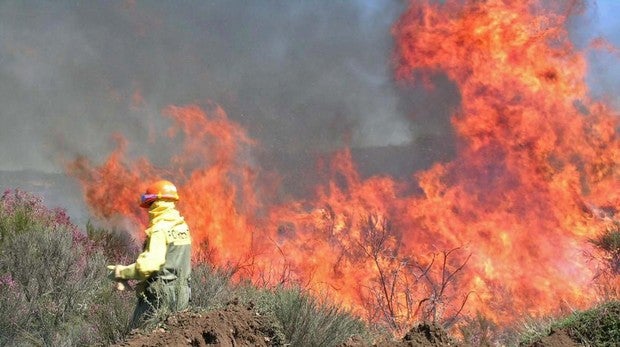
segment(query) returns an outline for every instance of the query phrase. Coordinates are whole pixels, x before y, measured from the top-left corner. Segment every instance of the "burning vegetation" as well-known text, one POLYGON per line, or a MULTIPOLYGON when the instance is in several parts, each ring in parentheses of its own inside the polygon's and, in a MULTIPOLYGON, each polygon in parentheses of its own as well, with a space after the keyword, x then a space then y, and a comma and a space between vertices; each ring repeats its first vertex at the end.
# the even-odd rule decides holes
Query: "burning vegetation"
POLYGON ((80 157, 71 164, 68 171, 82 183, 86 200, 95 216, 106 219, 121 215, 138 227, 146 222, 135 200, 144 183, 161 176, 176 180, 181 196, 179 207, 194 232, 194 261, 234 268, 236 279, 250 279, 261 286, 299 285, 314 294, 326 296, 372 323, 381 323, 402 334, 416 322, 427 319, 451 327, 460 317, 481 315, 502 326, 522 317, 548 315, 567 307, 585 308, 603 296, 602 289, 620 286, 617 275, 592 280, 600 269, 589 259, 597 251, 589 241, 606 230, 620 207, 618 112, 589 96, 584 53, 571 44, 566 27, 569 16, 578 9, 577 2, 559 5, 545 1, 448 1, 443 2, 413 1, 393 28, 395 77, 403 83, 424 83, 429 89, 434 75, 445 75, 460 90, 460 104, 451 117, 458 140, 457 156, 451 161, 438 163, 406 180, 385 176, 362 177, 348 149, 343 149, 316 166, 324 180, 314 188, 314 195, 301 199, 283 199, 277 177, 284 175, 261 167, 252 160, 252 152, 259 144, 219 106, 170 106, 162 113, 172 121, 167 136, 183 145, 166 166, 154 165, 146 158, 133 159, 125 152, 126 139, 118 137, 118 147, 101 165, 80 157), (591 207, 608 211, 608 218, 600 218, 591 207))

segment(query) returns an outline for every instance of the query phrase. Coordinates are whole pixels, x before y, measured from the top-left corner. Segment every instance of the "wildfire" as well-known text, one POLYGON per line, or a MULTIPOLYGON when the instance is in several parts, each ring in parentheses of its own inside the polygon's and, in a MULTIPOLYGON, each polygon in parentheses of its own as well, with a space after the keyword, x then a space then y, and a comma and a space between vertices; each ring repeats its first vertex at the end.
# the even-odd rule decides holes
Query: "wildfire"
POLYGON ((440 163, 404 182, 386 176, 361 178, 348 149, 337 154, 326 168, 327 180, 316 188, 313 198, 276 205, 269 202, 271 187, 258 181, 259 169, 247 159, 255 143, 238 124, 230 121, 219 106, 205 111, 196 106, 170 107, 163 112, 173 121, 168 136, 182 138, 184 146, 165 169, 155 167, 145 158, 131 162, 124 154, 125 139, 118 138, 119 146, 100 167, 84 159, 75 160, 69 171, 83 183, 86 200, 95 215, 106 218, 119 214, 143 224, 144 215, 135 202, 145 183, 156 177, 167 177, 179 184, 181 199, 179 206, 193 230, 196 257, 218 265, 235 264, 240 275, 264 284, 299 283, 346 305, 371 321, 383 321, 400 330, 420 318, 449 320, 457 315, 480 312, 500 323, 508 323, 523 314, 548 314, 565 304, 580 307, 596 301, 597 292, 592 283, 595 269, 584 254, 588 247, 587 239, 596 235, 605 225, 592 214, 590 205, 620 210, 620 182, 617 168, 620 146, 617 136, 618 114, 607 106, 589 98, 585 77, 587 65, 582 53, 573 47, 566 32, 567 8, 544 6, 534 1, 446 1, 442 3, 413 1, 393 29, 396 45, 396 76, 405 81, 419 75, 445 74, 459 89, 462 103, 451 119, 459 138, 458 157, 449 163, 440 163))

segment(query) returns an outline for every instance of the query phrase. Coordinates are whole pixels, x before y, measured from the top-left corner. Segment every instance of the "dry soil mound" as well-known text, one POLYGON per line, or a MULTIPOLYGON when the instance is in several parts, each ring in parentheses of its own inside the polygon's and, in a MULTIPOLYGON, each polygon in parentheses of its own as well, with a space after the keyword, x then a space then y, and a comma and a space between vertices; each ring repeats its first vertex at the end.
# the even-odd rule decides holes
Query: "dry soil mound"
POLYGON ((169 317, 162 327, 151 332, 134 331, 126 340, 117 346, 210 346, 214 345, 223 347, 234 346, 267 346, 278 345, 282 343, 282 335, 271 318, 257 314, 255 310, 251 307, 239 305, 238 303, 229 303, 225 309, 205 313, 191 312, 182 312, 169 317))
POLYGON ((573 340, 568 334, 565 330, 559 329, 561 330, 552 330, 548 336, 543 337, 537 341, 527 347, 565 347, 582 346, 573 340))
POLYGON ((428 324, 424 323, 413 327, 400 341, 394 341, 378 343, 375 345, 378 347, 403 347, 407 346, 414 347, 430 347, 463 346, 448 336, 447 332, 439 326, 434 324, 428 324))

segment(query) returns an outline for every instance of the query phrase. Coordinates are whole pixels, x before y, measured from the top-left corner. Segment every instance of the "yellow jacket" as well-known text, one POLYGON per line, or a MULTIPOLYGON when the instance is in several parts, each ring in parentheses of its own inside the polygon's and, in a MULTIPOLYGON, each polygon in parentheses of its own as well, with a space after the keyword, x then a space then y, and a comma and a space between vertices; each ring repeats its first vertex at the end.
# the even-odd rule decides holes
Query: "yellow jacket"
POLYGON ((191 239, 189 229, 183 218, 175 208, 174 202, 160 200, 153 203, 149 210, 149 225, 145 231, 146 235, 146 245, 144 250, 133 264, 123 267, 120 271, 120 279, 134 279, 142 281, 155 276, 167 280, 172 280, 182 277, 188 280, 191 270, 191 239))

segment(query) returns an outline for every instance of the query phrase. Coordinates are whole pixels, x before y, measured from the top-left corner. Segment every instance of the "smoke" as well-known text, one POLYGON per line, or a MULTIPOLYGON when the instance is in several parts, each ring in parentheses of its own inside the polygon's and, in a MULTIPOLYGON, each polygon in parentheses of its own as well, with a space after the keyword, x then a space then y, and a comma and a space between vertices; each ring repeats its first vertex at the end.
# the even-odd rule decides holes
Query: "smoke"
MULTIPOLYGON (((394 82, 391 63, 393 43, 390 30, 406 3, 396 0, 312 1, 232 1, 228 0, 175 2, 131 1, 29 1, 9 0, 0 2, 0 134, 0 170, 30 169, 47 172, 63 172, 62 161, 83 155, 96 162, 103 160, 115 145, 111 134, 118 133, 129 139, 129 156, 146 155, 156 164, 165 162, 175 150, 174 144, 160 138, 169 123, 160 113, 166 105, 217 102, 258 141, 265 154, 260 160, 281 170, 302 171, 316 153, 329 152, 349 144, 360 160, 361 172, 406 175, 435 161, 448 159, 454 150, 450 116, 459 103, 459 95, 452 83, 441 76, 436 76, 435 90, 400 86, 394 82)), ((588 7, 588 32, 620 32, 607 3, 588 7)), ((593 82, 617 93, 619 76, 617 69, 605 74, 608 60, 604 57, 594 59, 593 82)))
POLYGON ((620 68, 618 64, 620 57, 620 23, 617 19, 617 14, 620 9, 620 2, 614 1, 589 1, 587 9, 583 16, 575 18, 572 33, 573 40, 580 46, 586 46, 591 44, 592 40, 601 38, 614 47, 611 49, 605 48, 591 49, 588 55, 589 64, 588 77, 588 82, 593 96, 604 100, 616 108, 620 108, 620 74, 620 68))
POLYGON ((411 142, 411 123, 398 107, 399 101, 391 77, 390 64, 391 48, 390 27, 403 7, 399 1, 303 2, 262 1, 258 2, 227 1, 163 2, 87 2, 5 1, 0 4, 0 72, 3 82, 0 91, 3 142, 13 144, 0 150, 0 170, 28 169, 59 171, 58 157, 70 157, 79 153, 95 160, 101 160, 111 149, 110 134, 118 132, 137 145, 131 151, 162 158, 173 149, 152 139, 167 126, 159 111, 169 104, 203 103, 209 100, 223 105, 232 119, 239 122, 267 149, 290 152, 332 150, 346 143, 355 146, 401 145, 411 142))

